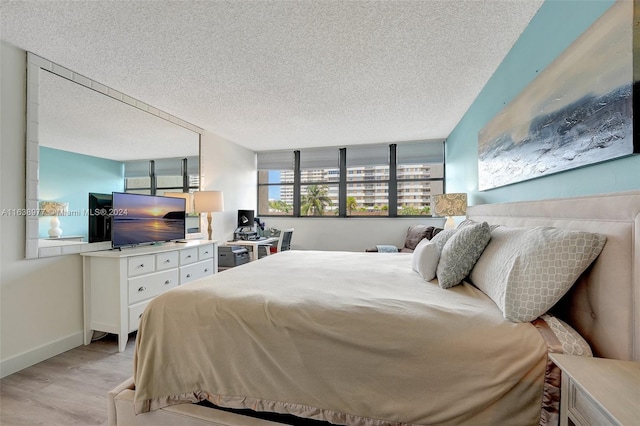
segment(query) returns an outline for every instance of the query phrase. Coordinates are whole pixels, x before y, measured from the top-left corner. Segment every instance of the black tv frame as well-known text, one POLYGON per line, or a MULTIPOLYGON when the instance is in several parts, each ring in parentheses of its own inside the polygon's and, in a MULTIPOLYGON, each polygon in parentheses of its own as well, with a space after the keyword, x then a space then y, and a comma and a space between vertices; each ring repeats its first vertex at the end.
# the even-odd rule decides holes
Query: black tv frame
POLYGON ((89 210, 88 219, 88 243, 111 241, 111 231, 112 219, 111 215, 112 207, 112 193, 88 193, 88 206, 89 210))

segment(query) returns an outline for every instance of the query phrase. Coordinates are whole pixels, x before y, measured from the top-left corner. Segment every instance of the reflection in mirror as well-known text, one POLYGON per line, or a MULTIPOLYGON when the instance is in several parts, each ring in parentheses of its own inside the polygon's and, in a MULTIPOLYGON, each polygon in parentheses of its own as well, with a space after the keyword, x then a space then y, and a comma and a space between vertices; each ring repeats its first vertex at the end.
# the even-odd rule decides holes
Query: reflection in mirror
MULTIPOLYGON (((89 232, 90 217, 94 214, 89 205, 90 196, 101 198, 113 192, 129 192, 160 195, 188 190, 193 191, 199 189, 199 129, 87 79, 72 73, 59 75, 54 72, 62 68, 54 64, 49 68, 42 66, 37 74, 38 102, 34 102, 33 67, 29 64, 30 91, 28 109, 38 108, 35 120, 33 111, 28 111, 29 121, 37 121, 36 138, 30 122, 28 128, 28 152, 27 206, 34 204, 29 188, 35 179, 37 186, 37 202, 67 202, 67 210, 56 218, 46 217, 27 218, 27 258, 105 249, 110 247, 110 242, 91 243, 89 232), (82 78, 100 88, 94 90, 70 79, 82 78), (33 156, 37 167, 34 180, 29 178, 29 169, 34 167, 33 156), (34 150, 34 142, 37 138, 37 156, 28 154, 34 150), (50 228, 54 221, 58 227, 53 234, 50 228)), ((199 217, 195 214, 187 218, 187 232, 199 235, 199 217)))

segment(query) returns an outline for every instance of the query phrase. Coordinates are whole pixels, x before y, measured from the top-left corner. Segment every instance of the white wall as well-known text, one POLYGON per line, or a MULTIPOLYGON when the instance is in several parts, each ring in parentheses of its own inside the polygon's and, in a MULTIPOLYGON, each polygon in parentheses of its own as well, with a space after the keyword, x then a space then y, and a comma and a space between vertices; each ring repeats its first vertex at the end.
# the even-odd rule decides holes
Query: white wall
POLYGON ((306 217, 302 218, 262 217, 261 219, 268 228, 284 229, 291 228, 295 229, 292 240, 292 249, 309 250, 354 251, 363 251, 367 248, 382 244, 394 245, 401 248, 404 244, 407 228, 411 225, 419 223, 439 227, 444 227, 444 219, 433 218, 347 218, 343 219, 331 218, 320 218, 306 217))
POLYGON ((24 260, 25 246, 25 221, 23 217, 9 215, 8 210, 25 208, 25 126, 26 106, 25 102, 26 62, 26 53, 3 42, 0 53, 1 77, 1 171, 0 206, 5 213, 1 218, 0 244, 2 248, 0 262, 0 372, 2 376, 76 346, 82 343, 82 306, 81 261, 79 255, 48 259, 24 260))
MULTIPOLYGON (((2 215, 0 227, 0 378, 82 344, 82 263, 79 254, 43 259, 24 260, 25 222, 23 217, 2 215)), ((25 130, 26 52, 2 42, 0 51, 1 81, 0 200, 1 209, 25 208, 25 130)), ((227 212, 214 214, 214 238, 227 239, 223 235, 231 236, 235 226, 235 209, 255 207, 256 189, 255 153, 209 133, 205 133, 202 138, 203 188, 224 190, 227 212), (227 229, 222 230, 221 221, 227 229)))
MULTIPOLYGON (((225 212, 213 213, 212 218, 213 238, 222 242, 232 239, 236 226, 238 209, 255 209, 256 205, 257 183, 256 156, 254 152, 209 132, 205 132, 202 138, 201 149, 201 172, 202 176, 201 189, 206 190, 223 190, 225 212)), ((206 221, 202 229, 206 231, 206 221)))

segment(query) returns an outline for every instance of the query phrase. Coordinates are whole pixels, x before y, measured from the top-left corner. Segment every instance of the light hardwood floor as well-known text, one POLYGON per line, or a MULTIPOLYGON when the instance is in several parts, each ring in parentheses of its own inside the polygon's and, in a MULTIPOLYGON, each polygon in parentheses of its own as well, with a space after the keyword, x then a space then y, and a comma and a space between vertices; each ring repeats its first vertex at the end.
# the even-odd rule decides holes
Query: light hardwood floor
POLYGON ((107 392, 133 375, 133 354, 135 343, 135 334, 131 334, 125 352, 119 353, 116 336, 110 335, 87 346, 78 347, 6 377, 0 380, 0 425, 5 426, 39 425, 54 426, 73 426, 107 425, 107 392))

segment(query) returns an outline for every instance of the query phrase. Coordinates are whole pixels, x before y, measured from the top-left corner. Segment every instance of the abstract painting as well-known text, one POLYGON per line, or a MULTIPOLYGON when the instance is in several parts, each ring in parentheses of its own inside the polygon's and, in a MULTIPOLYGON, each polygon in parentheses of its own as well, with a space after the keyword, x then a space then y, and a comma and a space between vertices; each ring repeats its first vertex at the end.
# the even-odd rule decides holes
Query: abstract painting
POLYGON ((626 156, 640 151, 640 143, 633 138, 634 35, 634 1, 619 0, 557 58, 526 88, 479 132, 478 155, 479 190, 485 190, 626 156))

